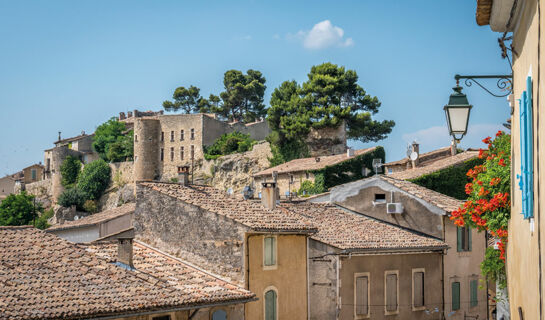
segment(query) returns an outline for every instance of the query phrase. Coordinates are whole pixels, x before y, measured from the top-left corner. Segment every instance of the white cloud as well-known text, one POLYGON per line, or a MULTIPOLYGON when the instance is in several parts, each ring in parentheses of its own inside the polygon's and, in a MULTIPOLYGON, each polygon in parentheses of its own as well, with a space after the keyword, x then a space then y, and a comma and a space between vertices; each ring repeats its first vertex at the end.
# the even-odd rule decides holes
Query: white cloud
MULTIPOLYGON (((448 130, 446 126, 436 126, 425 129, 419 130, 415 132, 402 134, 402 138, 405 142, 409 143, 415 140, 419 143, 421 152, 425 152, 450 145, 451 138, 448 133, 448 130)), ((508 132, 508 130, 500 124, 475 124, 468 127, 468 132, 461 142, 460 147, 465 148, 477 148, 486 147, 481 140, 488 136, 493 137, 498 130, 500 130, 508 132)))
POLYGON ((288 34, 286 38, 301 40, 305 48, 313 50, 317 50, 332 47, 346 47, 353 46, 354 42, 352 38, 345 38, 343 29, 337 26, 334 26, 329 20, 325 20, 314 25, 310 31, 300 31, 295 34, 288 34))
POLYGON ((277 40, 280 39, 280 35, 278 34, 274 34, 273 37, 273 39, 277 40))

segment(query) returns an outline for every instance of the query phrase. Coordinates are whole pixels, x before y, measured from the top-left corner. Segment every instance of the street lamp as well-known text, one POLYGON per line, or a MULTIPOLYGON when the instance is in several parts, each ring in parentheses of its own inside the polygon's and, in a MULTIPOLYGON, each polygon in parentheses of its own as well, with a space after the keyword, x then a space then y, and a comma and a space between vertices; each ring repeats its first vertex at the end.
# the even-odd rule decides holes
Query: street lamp
POLYGON ((444 106, 445 113, 449 131, 449 133, 453 138, 455 143, 459 143, 464 136, 467 132, 468 125, 471 107, 473 106, 468 103, 468 100, 465 94, 461 92, 463 88, 457 84, 457 86, 453 88, 454 92, 450 96, 448 104, 444 106))

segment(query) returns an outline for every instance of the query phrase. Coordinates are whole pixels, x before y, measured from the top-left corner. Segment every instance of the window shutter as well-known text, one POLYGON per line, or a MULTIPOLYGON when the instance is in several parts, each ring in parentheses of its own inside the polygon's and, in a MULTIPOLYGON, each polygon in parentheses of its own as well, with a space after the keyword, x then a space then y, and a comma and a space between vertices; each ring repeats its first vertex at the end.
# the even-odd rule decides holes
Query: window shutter
POLYGON ((467 247, 468 251, 471 251, 472 249, 472 232, 471 228, 465 228, 465 230, 467 233, 467 238, 468 242, 467 247))
POLYGON ((368 277, 366 276, 356 277, 356 315, 368 315, 368 277))
POLYGON ((453 282, 452 285, 452 310, 459 310, 460 308, 460 283, 458 282, 453 282))
POLYGON ((265 297, 265 320, 275 320, 277 319, 276 310, 276 299, 277 301, 276 293, 274 290, 270 290, 266 292, 265 297))
POLYGON ((386 310, 389 311, 396 311, 397 309, 397 275, 395 274, 388 274, 386 278, 386 301, 386 310))
POLYGON ((277 240, 273 237, 265 237, 264 240, 264 265, 267 266, 275 265, 276 264, 275 247, 276 245, 275 240, 277 240))
POLYGON ((424 272, 415 272, 413 281, 414 283, 414 307, 420 307, 424 306, 424 272))
POLYGON ((523 92, 519 101, 520 138, 521 174, 516 176, 519 180, 519 188, 521 191, 522 209, 522 213, 525 219, 533 218, 533 113, 533 104, 532 81, 531 77, 527 77, 527 90, 523 92))
POLYGON ((459 252, 463 251, 462 243, 463 237, 462 229, 461 227, 457 227, 457 251, 459 252))
POLYGON ((478 304, 477 293, 478 288, 478 284, 477 280, 471 280, 470 283, 470 306, 473 307, 477 306, 478 304))

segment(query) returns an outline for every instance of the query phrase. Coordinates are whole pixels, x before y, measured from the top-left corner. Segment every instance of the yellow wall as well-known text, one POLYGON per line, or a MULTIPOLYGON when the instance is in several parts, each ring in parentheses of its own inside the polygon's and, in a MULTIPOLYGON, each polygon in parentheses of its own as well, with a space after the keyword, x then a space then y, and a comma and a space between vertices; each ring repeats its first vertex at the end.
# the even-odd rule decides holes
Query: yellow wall
MULTIPOLYGON (((538 67, 538 27, 537 4, 536 0, 523 1, 524 6, 522 15, 518 22, 518 26, 514 33, 513 46, 518 55, 514 55, 513 73, 514 85, 513 83, 515 101, 512 119, 512 199, 511 218, 509 224, 509 240, 507 248, 507 271, 510 308, 512 319, 519 319, 519 306, 522 311, 524 319, 541 319, 539 304, 543 302, 543 297, 539 290, 543 283, 544 270, 539 261, 539 229, 545 232, 545 224, 540 221, 540 202, 545 201, 544 188, 539 186, 544 179, 545 171, 539 169, 545 164, 545 157, 539 158, 538 154, 544 150, 545 144, 545 137, 541 137, 545 115, 542 108, 544 96, 543 80, 540 84, 537 79, 543 79, 543 66, 538 67), (526 79, 531 69, 533 81, 534 160, 534 227, 532 231, 531 221, 522 217, 521 213, 521 194, 516 176, 520 173, 520 135, 519 104, 517 100, 526 88, 526 79), (538 104, 538 86, 539 90, 539 107, 538 104)), ((545 248, 544 235, 541 233, 541 257, 545 248)), ((544 30, 545 19, 541 16, 541 34, 544 30)))
POLYGON ((251 302, 246 304, 245 317, 247 319, 257 320, 264 319, 264 298, 265 290, 270 287, 274 287, 277 292, 278 319, 289 319, 293 320, 302 319, 307 319, 307 284, 306 286, 307 275, 306 236, 302 235, 277 235, 277 264, 276 268, 268 270, 263 267, 263 235, 247 235, 248 250, 246 275, 247 281, 247 288, 257 295, 258 301, 251 302))

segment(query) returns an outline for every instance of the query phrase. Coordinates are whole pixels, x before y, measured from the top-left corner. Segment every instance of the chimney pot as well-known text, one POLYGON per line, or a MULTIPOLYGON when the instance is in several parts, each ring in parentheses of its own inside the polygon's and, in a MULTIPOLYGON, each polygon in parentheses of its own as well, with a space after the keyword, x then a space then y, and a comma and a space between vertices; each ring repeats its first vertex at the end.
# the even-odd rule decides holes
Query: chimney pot
POLYGON ((316 157, 315 160, 316 162, 320 162, 320 157, 316 157))
POLYGON ((188 180, 189 174, 189 166, 178 166, 178 181, 181 185, 185 186, 189 185, 189 178, 188 180))
POLYGON ((131 238, 118 238, 118 253, 117 262, 124 264, 132 268, 134 268, 133 261, 133 239, 131 238))
POLYGON ((125 112, 120 112, 119 115, 119 120, 123 120, 127 117, 125 117, 125 112))
POLYGON ((276 201, 278 198, 278 190, 276 187, 276 182, 263 182, 262 184, 261 199, 262 205, 267 209, 271 210, 275 209, 276 205, 276 201))

